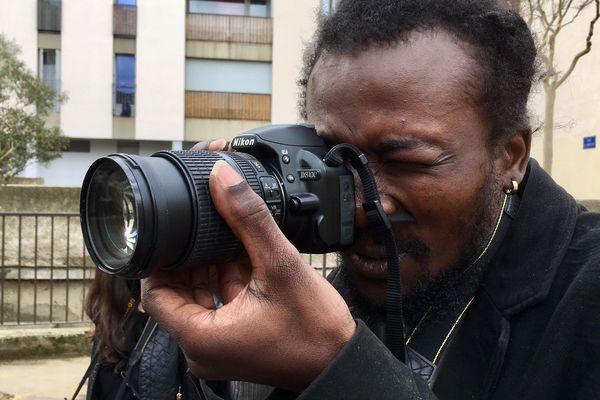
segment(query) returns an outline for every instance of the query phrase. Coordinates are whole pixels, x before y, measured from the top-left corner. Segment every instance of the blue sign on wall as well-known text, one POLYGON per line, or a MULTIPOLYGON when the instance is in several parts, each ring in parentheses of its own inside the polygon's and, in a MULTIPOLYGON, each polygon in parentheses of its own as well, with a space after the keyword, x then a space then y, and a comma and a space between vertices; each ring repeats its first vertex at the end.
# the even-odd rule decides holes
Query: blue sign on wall
POLYGON ((592 136, 588 137, 584 137, 583 142, 583 148, 586 149, 595 149, 596 147, 596 136, 592 136))

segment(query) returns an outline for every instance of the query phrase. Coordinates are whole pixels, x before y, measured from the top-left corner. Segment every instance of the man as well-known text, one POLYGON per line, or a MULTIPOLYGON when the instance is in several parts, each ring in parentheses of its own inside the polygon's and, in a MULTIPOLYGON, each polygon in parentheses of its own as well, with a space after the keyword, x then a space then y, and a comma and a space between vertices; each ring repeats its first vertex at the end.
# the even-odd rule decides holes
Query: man
MULTIPOLYGON (((195 375, 205 380, 239 380, 278 386, 271 398, 334 399, 591 399, 600 394, 600 216, 584 210, 529 158, 531 132, 525 107, 534 75, 535 48, 530 32, 520 17, 488 0, 342 0, 336 13, 322 22, 307 59, 302 84, 305 117, 329 144, 350 143, 361 149, 370 161, 385 212, 391 215, 402 207, 414 217, 414 222, 394 224, 402 274, 408 353, 406 364, 396 360, 381 340, 385 327, 386 253, 380 239, 369 228, 361 208, 356 212, 356 244, 341 253, 341 267, 330 278, 332 284, 318 276, 280 232, 262 201, 226 163, 216 163, 209 183, 218 211, 246 246, 249 262, 218 266, 220 291, 224 306, 215 308, 206 268, 155 274, 144 282, 144 306, 179 342, 195 375)), ((223 142, 212 142, 211 149, 218 149, 223 142)))

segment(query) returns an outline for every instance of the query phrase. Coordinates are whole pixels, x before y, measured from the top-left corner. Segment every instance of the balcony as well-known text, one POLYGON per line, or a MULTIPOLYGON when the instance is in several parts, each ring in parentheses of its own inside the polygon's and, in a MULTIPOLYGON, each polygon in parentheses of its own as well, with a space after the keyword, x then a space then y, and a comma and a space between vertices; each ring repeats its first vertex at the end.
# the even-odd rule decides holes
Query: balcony
POLYGON ((38 31, 53 32, 61 32, 61 23, 62 5, 60 0, 38 0, 38 31))
POLYGON ((115 4, 113 7, 113 32, 114 36, 126 38, 135 38, 137 29, 137 6, 115 4))
POLYGON ((185 96, 185 118, 227 119, 236 120, 244 120, 267 121, 271 121, 271 95, 265 94, 253 94, 191 91, 186 91, 185 96))
POLYGON ((135 84, 131 83, 120 82, 113 85, 113 115, 121 117, 135 117, 135 84))
POLYGON ((186 38, 189 40, 195 40, 225 42, 251 43, 262 44, 271 44, 273 28, 272 19, 268 18, 227 15, 205 14, 187 14, 186 19, 186 38))
MULTIPOLYGON (((61 83, 59 79, 54 79, 42 78, 41 80, 43 84, 50 87, 55 91, 57 96, 61 95, 60 90, 61 92, 61 83)), ((59 97, 57 97, 54 102, 53 108, 52 112, 59 113, 60 111, 60 107, 61 101, 59 97)))

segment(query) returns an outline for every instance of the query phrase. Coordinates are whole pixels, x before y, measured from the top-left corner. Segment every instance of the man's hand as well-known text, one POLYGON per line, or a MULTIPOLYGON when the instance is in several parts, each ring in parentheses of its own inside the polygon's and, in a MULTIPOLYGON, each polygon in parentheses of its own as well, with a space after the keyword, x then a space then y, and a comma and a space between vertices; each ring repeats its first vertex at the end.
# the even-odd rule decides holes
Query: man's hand
POLYGON ((301 390, 317 377, 354 333, 355 325, 347 306, 337 291, 308 264, 282 233, 271 216, 263 200, 256 195, 237 172, 224 161, 219 161, 213 169, 209 183, 212 197, 218 211, 245 246, 250 261, 217 266, 219 278, 219 294, 224 304, 220 309, 215 307, 209 283, 209 270, 207 266, 179 271, 159 271, 142 282, 143 306, 175 338, 183 350, 193 372, 199 377, 212 380, 240 380, 267 384, 289 389, 301 390))

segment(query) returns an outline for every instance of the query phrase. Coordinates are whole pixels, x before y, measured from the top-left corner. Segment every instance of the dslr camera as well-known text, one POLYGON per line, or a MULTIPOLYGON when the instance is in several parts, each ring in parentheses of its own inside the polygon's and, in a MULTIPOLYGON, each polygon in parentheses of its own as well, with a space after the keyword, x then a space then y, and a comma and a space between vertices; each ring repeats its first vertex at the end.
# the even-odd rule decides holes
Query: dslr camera
POLYGON ((264 201, 281 230, 301 253, 323 253, 336 251, 353 243, 355 203, 353 174, 342 164, 330 165, 322 161, 329 149, 313 128, 305 125, 273 125, 249 131, 234 138, 231 143, 235 152, 181 151, 161 151, 149 157, 124 154, 114 154, 95 160, 86 174, 81 192, 80 211, 84 241, 91 257, 101 271, 132 279, 147 277, 156 269, 174 269, 223 263, 239 258, 245 250, 241 243, 217 212, 209 192, 208 182, 211 170, 217 160, 224 160, 234 167, 252 188, 264 201))

